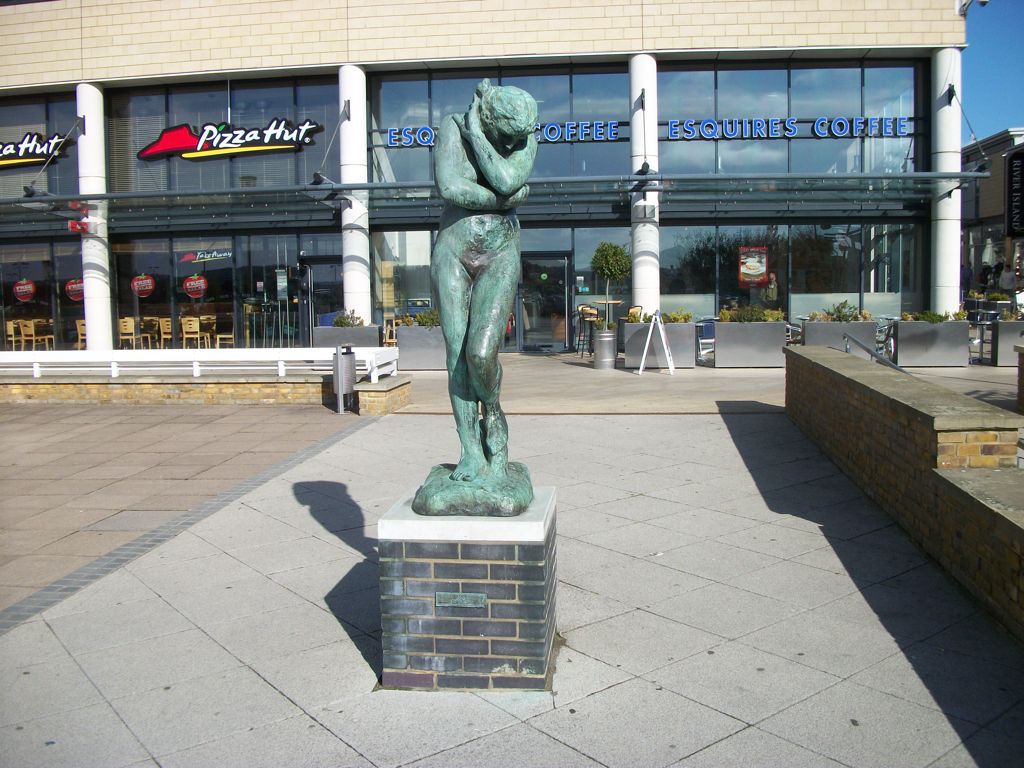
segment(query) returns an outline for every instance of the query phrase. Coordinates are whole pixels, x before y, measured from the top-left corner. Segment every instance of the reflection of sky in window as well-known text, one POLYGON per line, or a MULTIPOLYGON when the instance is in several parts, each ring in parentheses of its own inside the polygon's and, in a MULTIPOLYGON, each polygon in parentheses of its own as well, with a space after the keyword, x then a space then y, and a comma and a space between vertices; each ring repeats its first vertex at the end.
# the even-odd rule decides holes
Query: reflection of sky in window
POLYGON ((531 178, 540 178, 561 177, 569 175, 569 145, 562 143, 556 143, 540 142, 531 178))
POLYGON ((594 143, 578 143, 574 145, 573 161, 575 174, 592 176, 609 175, 627 175, 633 172, 629 167, 630 157, 629 144, 625 142, 610 143, 606 142, 596 142, 594 143))
POLYGON ((914 93, 913 70, 907 66, 898 68, 864 68, 864 98, 866 115, 891 116, 912 116, 914 112, 914 93))
POLYGON ((710 71, 665 71, 658 73, 658 99, 659 119, 663 121, 673 119, 702 118, 714 116, 714 73, 710 71))
POLYGON ((805 139, 791 141, 791 171, 795 173, 860 173, 859 151, 860 139, 805 139))
POLYGON ((383 80, 378 82, 378 91, 375 99, 377 124, 381 128, 422 126, 428 124, 428 97, 427 80, 383 80))
POLYGON ((854 116, 860 114, 860 69, 825 68, 821 69, 798 69, 794 68, 791 73, 791 115, 800 118, 815 118, 821 116, 854 116))
POLYGON ((528 229, 524 228, 521 232, 521 251, 567 251, 571 249, 571 228, 550 228, 528 229))
POLYGON ((446 115, 465 113, 472 101, 476 86, 483 77, 473 77, 471 78, 445 79, 434 79, 431 88, 432 114, 431 125, 439 127, 441 119, 446 115))
POLYGON ((630 116, 628 75, 624 73, 597 73, 595 74, 575 74, 572 81, 573 97, 573 120, 615 120, 628 122, 630 116))
POLYGON ((393 148, 375 147, 374 152, 375 180, 383 182, 429 180, 431 176, 430 171, 430 154, 429 149, 424 147, 406 148, 393 148))
POLYGON ((624 246, 627 252, 631 252, 631 244, 630 229, 625 227, 586 228, 579 227, 574 230, 574 256, 575 268, 577 272, 590 271, 592 258, 599 243, 606 241, 624 246))
POLYGON ((872 173, 891 173, 910 172, 914 171, 914 160, 912 148, 912 137, 900 138, 873 138, 865 140, 865 172, 872 173))
POLYGON ((562 122, 570 119, 569 102, 569 76, 564 74, 550 75, 513 76, 502 78, 502 85, 513 85, 530 93, 538 103, 539 119, 540 123, 553 122, 562 122))
POLYGON ((693 174, 714 172, 714 142, 706 141, 666 141, 659 142, 659 155, 658 170, 663 173, 693 174))
POLYGON ((785 141, 759 140, 761 141, 719 141, 719 170, 723 173, 758 173, 787 172, 787 147, 785 141))
POLYGON ((783 70, 751 70, 745 71, 721 70, 718 74, 718 114, 719 118, 772 117, 785 117, 787 113, 787 72, 783 70))
POLYGON ((170 98, 170 124, 188 123, 195 126, 208 122, 218 122, 226 118, 227 95, 224 90, 204 90, 195 90, 172 91, 170 98))

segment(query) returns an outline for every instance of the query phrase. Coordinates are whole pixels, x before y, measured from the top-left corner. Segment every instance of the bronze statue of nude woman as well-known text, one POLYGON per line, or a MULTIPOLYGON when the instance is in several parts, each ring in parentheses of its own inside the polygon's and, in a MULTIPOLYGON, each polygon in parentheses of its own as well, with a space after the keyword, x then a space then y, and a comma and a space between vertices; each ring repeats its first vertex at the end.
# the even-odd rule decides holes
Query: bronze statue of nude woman
POLYGON ((449 392, 462 453, 457 464, 436 466, 416 494, 412 509, 422 515, 477 515, 508 516, 522 513, 533 499, 533 489, 526 466, 508 461, 508 426, 499 402, 502 369, 497 357, 521 273, 519 224, 514 209, 526 200, 529 191, 526 182, 532 170, 537 150, 535 135, 537 104, 529 94, 515 87, 495 86, 485 79, 477 86, 472 103, 464 115, 448 115, 441 121, 435 151, 435 179, 445 204, 432 256, 431 277, 446 346, 449 392))

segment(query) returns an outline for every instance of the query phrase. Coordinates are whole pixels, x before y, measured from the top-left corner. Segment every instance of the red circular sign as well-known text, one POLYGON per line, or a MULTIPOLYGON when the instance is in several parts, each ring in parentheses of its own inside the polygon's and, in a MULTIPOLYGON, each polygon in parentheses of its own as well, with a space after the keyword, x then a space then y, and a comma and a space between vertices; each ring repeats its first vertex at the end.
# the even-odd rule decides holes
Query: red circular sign
POLYGON ((76 278, 67 281, 64 286, 67 297, 73 301, 82 301, 84 297, 84 281, 80 278, 76 278))
POLYGON ((132 292, 137 296, 141 298, 145 298, 151 295, 155 288, 155 279, 151 276, 144 273, 132 278, 130 285, 132 292))
POLYGON ((208 288, 208 281, 206 277, 201 275, 194 275, 185 279, 183 283, 184 292, 193 299, 198 299, 204 296, 208 288))
POLYGON ((23 279, 16 282, 13 287, 14 296, 18 301, 27 302, 34 299, 36 292, 36 284, 31 280, 27 279, 23 279))

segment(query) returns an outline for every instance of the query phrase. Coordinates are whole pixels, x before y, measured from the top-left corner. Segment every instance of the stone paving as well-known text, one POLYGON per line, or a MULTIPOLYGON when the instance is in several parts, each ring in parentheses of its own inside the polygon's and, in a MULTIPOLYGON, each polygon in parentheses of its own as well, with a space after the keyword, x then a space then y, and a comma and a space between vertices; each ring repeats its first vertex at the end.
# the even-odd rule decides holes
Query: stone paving
POLYGON ((1024 752, 1024 650, 943 574, 779 413, 756 413, 720 402, 719 412, 700 415, 517 416, 511 419, 513 459, 527 463, 538 486, 555 486, 558 496, 558 628, 563 638, 551 693, 427 693, 375 690, 381 660, 375 543, 376 522, 398 496, 417 485, 432 464, 453 459, 458 446, 449 417, 405 414, 358 420, 229 494, 187 529, 0 636, 0 766, 682 766, 943 766, 1015 766, 1024 752))

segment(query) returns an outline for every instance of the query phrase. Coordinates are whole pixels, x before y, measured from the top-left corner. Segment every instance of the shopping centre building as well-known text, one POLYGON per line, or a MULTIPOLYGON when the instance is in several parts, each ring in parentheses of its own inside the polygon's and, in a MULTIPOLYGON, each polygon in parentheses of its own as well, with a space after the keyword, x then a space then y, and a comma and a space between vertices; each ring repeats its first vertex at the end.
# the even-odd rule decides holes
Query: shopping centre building
POLYGON ((46 0, 0 5, 0 267, 4 321, 17 320, 4 343, 25 346, 19 328, 54 336, 57 348, 104 349, 128 342, 181 347, 187 319, 202 318, 211 340, 236 346, 301 346, 311 344, 311 328, 346 310, 377 324, 432 306, 428 265, 442 203, 432 186, 434 139, 442 115, 465 110, 480 79, 526 89, 539 102, 538 151, 529 201, 521 207, 522 277, 506 348, 561 349, 572 344, 574 307, 608 298, 590 266, 599 242, 621 243, 633 257, 632 277, 613 288, 612 301, 711 316, 724 306, 753 303, 784 309, 792 319, 845 299, 880 315, 925 308, 948 311, 958 305, 961 205, 960 64, 966 29, 958 0, 742 0, 624 3, 607 0, 455 0, 446 3, 237 2, 46 0))

